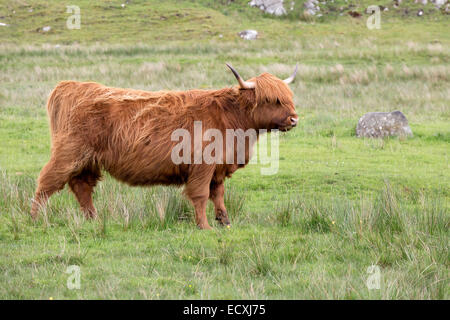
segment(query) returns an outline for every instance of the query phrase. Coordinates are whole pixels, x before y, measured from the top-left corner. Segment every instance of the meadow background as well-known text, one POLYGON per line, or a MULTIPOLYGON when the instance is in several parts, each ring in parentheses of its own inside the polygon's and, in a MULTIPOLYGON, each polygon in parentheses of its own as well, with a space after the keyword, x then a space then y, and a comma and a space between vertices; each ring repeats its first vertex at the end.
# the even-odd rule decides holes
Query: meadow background
POLYGON ((303 14, 302 1, 295 1, 295 9, 285 17, 272 17, 246 5, 247 1, 76 1, 70 2, 29 0, 0 2, 0 29, 0 299, 386 299, 449 299, 450 96, 450 17, 431 7, 405 0, 398 10, 391 1, 336 1, 323 5, 324 17, 310 17, 303 14), (229 87, 237 84, 224 62, 231 62, 245 79, 266 71, 287 78, 298 61, 300 73, 292 86, 300 122, 298 127, 280 137, 280 171, 274 176, 261 176, 260 165, 251 165, 235 173, 227 183, 226 201, 233 228, 223 229, 214 223, 212 206, 208 206, 208 217, 215 230, 202 232, 195 228, 192 209, 177 188, 130 188, 106 176, 95 191, 94 202, 101 218, 86 222, 74 198, 67 188, 51 198, 50 205, 35 224, 28 215, 39 171, 50 157, 50 141, 45 105, 48 94, 62 80, 95 81, 111 86, 151 90, 229 87), (365 112, 402 110, 410 122, 414 138, 359 139, 355 137, 356 122, 365 112), (367 30, 365 8, 373 3, 387 6, 390 10, 381 14, 381 30, 367 30), (81 30, 66 29, 66 4, 81 7, 81 30), (69 290, 66 286, 68 265, 81 267, 81 289, 69 290), (370 291, 366 285, 370 265, 380 266, 382 288, 370 291), (259 40, 243 41, 236 34, 247 28, 259 30, 259 40), (350 5, 363 16, 357 19, 329 8, 350 5), (419 18, 415 12, 424 7, 425 15, 419 18), (51 26, 50 32, 43 32, 43 26, 51 26))

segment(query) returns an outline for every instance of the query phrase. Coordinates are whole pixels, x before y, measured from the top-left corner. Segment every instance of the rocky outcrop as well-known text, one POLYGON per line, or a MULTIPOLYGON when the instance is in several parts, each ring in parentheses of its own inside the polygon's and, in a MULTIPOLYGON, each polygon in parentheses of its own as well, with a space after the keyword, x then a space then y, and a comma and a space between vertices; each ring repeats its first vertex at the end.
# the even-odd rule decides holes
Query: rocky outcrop
POLYGON ((305 12, 310 15, 314 16, 315 15, 320 11, 320 7, 317 5, 319 4, 318 0, 307 0, 304 4, 305 12))
POLYGON ((257 7, 263 11, 267 13, 277 15, 275 16, 280 16, 286 14, 286 11, 283 4, 284 0, 253 0, 249 2, 249 5, 253 7, 257 7))

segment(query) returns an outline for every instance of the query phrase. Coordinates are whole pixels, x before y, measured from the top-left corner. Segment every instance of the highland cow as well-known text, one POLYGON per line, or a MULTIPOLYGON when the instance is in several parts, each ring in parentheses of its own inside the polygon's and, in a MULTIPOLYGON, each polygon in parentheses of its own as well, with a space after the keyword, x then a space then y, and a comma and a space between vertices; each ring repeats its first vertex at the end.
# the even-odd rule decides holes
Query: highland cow
MULTIPOLYGON (((226 129, 261 129, 286 131, 296 126, 298 118, 293 101, 293 94, 287 84, 293 81, 297 70, 287 80, 281 80, 270 74, 264 73, 247 81, 243 80, 232 67, 228 65, 238 81, 239 86, 217 90, 192 90, 180 92, 172 91, 150 92, 137 90, 106 87, 97 83, 68 81, 60 82, 50 95, 47 106, 51 133, 51 157, 40 173, 38 184, 31 211, 32 218, 37 218, 39 208, 44 207, 49 197, 68 183, 87 218, 95 218, 97 214, 92 199, 93 190, 100 178, 102 169, 113 177, 132 186, 165 185, 185 185, 184 193, 194 206, 196 225, 202 229, 210 229, 206 214, 206 206, 209 198, 214 204, 216 219, 223 225, 229 225, 230 221, 224 203, 224 180, 249 161, 249 147, 245 151, 245 163, 187 163, 175 164, 171 158, 171 152, 176 143, 170 138, 175 129, 184 129, 192 133, 195 121, 201 121, 204 130, 214 128, 224 133, 226 129)), ((192 150, 192 157, 196 150, 192 150)))

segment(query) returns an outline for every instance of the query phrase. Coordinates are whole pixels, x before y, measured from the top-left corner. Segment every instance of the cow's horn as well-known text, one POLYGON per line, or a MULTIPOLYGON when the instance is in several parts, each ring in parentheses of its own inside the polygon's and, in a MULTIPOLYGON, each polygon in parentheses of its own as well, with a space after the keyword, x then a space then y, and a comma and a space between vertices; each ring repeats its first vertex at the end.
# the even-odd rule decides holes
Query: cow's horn
POLYGON ((287 84, 289 84, 293 82, 296 76, 298 69, 298 63, 297 63, 294 71, 292 75, 288 78, 284 80, 283 81, 287 84))
POLYGON ((238 81, 241 88, 244 89, 250 89, 255 88, 255 83, 253 82, 244 81, 240 76, 238 73, 230 64, 226 63, 226 64, 230 69, 231 70, 238 81))

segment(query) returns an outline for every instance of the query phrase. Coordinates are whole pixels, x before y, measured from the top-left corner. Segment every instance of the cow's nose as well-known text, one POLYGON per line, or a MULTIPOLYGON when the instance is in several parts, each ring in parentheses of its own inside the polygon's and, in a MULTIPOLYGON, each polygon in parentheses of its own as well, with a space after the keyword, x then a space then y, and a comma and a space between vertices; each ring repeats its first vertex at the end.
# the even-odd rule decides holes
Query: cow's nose
POLYGON ((294 128, 297 124, 298 122, 298 117, 292 117, 290 118, 291 122, 291 124, 294 128))

